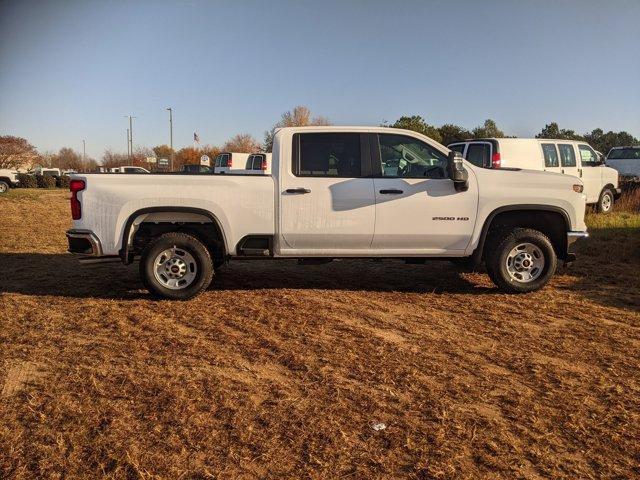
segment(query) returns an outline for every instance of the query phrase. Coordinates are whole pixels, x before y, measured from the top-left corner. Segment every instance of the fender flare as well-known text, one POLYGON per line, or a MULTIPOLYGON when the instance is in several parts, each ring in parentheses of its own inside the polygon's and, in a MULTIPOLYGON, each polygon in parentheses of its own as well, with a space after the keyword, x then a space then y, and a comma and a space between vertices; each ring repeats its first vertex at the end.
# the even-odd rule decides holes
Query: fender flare
POLYGON ((137 210, 130 214, 125 224, 122 235, 122 246, 118 253, 124 264, 130 264, 133 260, 129 255, 129 235, 134 222, 139 216, 150 213, 171 212, 187 213, 198 214, 209 218, 219 231, 224 244, 225 251, 229 250, 224 231, 218 219, 209 211, 204 209, 193 207, 167 206, 154 206, 137 210))
POLYGON ((481 234, 476 247, 471 256, 473 265, 478 266, 481 261, 488 232, 491 225, 496 216, 502 213, 514 211, 538 211, 554 213, 558 213, 562 215, 565 223, 565 229, 568 233, 571 224, 569 215, 564 209, 552 205, 536 204, 521 204, 519 205, 511 205, 499 207, 493 210, 486 218, 482 227, 481 234))
POLYGON ((614 199, 615 200, 617 200, 620 196, 619 192, 618 194, 618 189, 611 183, 607 183, 601 190, 600 195, 599 193, 598 200, 599 200, 601 195, 603 191, 608 189, 609 190, 613 193, 614 199))

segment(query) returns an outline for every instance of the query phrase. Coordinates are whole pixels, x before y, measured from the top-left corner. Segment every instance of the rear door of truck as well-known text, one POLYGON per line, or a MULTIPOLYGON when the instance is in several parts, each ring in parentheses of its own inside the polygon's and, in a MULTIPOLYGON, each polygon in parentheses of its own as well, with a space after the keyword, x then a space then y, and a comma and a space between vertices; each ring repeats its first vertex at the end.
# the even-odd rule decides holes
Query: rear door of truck
POLYGON ((281 155, 280 178, 280 231, 283 242, 279 249, 282 255, 330 256, 366 254, 370 248, 374 232, 375 212, 374 182, 371 176, 370 153, 367 133, 355 132, 318 132, 293 133, 290 155, 281 155))

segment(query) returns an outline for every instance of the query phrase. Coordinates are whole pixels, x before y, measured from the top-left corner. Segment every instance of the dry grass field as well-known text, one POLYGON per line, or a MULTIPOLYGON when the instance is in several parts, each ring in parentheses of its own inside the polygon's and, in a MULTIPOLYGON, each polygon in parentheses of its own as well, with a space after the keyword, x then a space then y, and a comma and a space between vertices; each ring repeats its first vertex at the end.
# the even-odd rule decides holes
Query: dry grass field
POLYGON ((226 266, 208 292, 189 302, 154 301, 139 285, 136 265, 81 266, 64 252, 70 215, 65 192, 16 190, 0 198, 0 478, 25 479, 125 478, 129 479, 372 478, 539 478, 572 479, 640 477, 640 214, 629 211, 587 218, 593 237, 581 245, 578 262, 559 272, 548 288, 533 294, 517 296, 500 294, 483 274, 460 274, 446 262, 407 266, 399 262, 337 261, 327 265, 299 266, 294 262, 236 262, 226 266))

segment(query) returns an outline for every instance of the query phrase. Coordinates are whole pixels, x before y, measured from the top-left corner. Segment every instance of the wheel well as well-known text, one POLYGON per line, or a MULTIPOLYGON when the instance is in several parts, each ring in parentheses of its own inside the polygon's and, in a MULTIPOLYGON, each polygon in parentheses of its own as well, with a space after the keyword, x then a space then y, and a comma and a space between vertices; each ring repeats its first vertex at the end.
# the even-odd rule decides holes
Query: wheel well
POLYGON ((226 256, 226 249, 224 235, 218 222, 212 214, 204 210, 179 207, 152 207, 135 212, 130 216, 124 227, 122 247, 120 251, 120 256, 124 263, 131 263, 136 255, 140 255, 147 244, 164 233, 177 232, 189 234, 199 239, 208 249, 215 260, 223 260, 226 256))
POLYGON ((484 260, 486 250, 491 247, 499 234, 505 230, 509 230, 516 227, 523 228, 529 228, 537 230, 544 234, 549 238, 558 257, 564 260, 567 250, 567 246, 566 233, 569 229, 566 216, 561 213, 556 211, 538 210, 511 210, 498 213, 488 220, 488 225, 484 228, 485 232, 481 255, 484 260))
POLYGON ((0 181, 2 181, 8 183, 9 185, 11 184, 11 180, 7 177, 0 177, 0 181))
POLYGON ((173 232, 183 233, 191 235, 195 237, 205 245, 213 258, 217 260, 225 258, 225 250, 223 238, 216 224, 212 222, 203 223, 183 222, 141 222, 133 235, 130 253, 133 256, 141 254, 147 244, 156 238, 166 233, 173 232))

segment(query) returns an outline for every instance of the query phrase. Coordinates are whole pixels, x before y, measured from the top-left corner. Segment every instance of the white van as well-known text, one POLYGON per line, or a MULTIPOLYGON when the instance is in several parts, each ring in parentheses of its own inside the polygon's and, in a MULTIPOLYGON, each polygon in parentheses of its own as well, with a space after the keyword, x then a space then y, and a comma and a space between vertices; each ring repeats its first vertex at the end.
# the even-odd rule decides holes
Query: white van
POLYGON ((222 152, 215 158, 214 165, 214 174, 237 173, 243 173, 249 154, 245 153, 231 152, 222 152))
POLYGON ((248 158, 245 166, 245 170, 243 173, 257 175, 263 174, 267 174, 267 175, 271 173, 271 153, 252 153, 248 158))
POLYGON ((595 150, 584 141, 578 141, 555 139, 495 138, 487 138, 453 143, 447 146, 452 150, 460 152, 465 159, 477 166, 487 168, 516 168, 554 172, 575 176, 583 181, 587 204, 595 205, 600 213, 610 213, 614 202, 620 195, 617 171, 604 165, 595 150))

